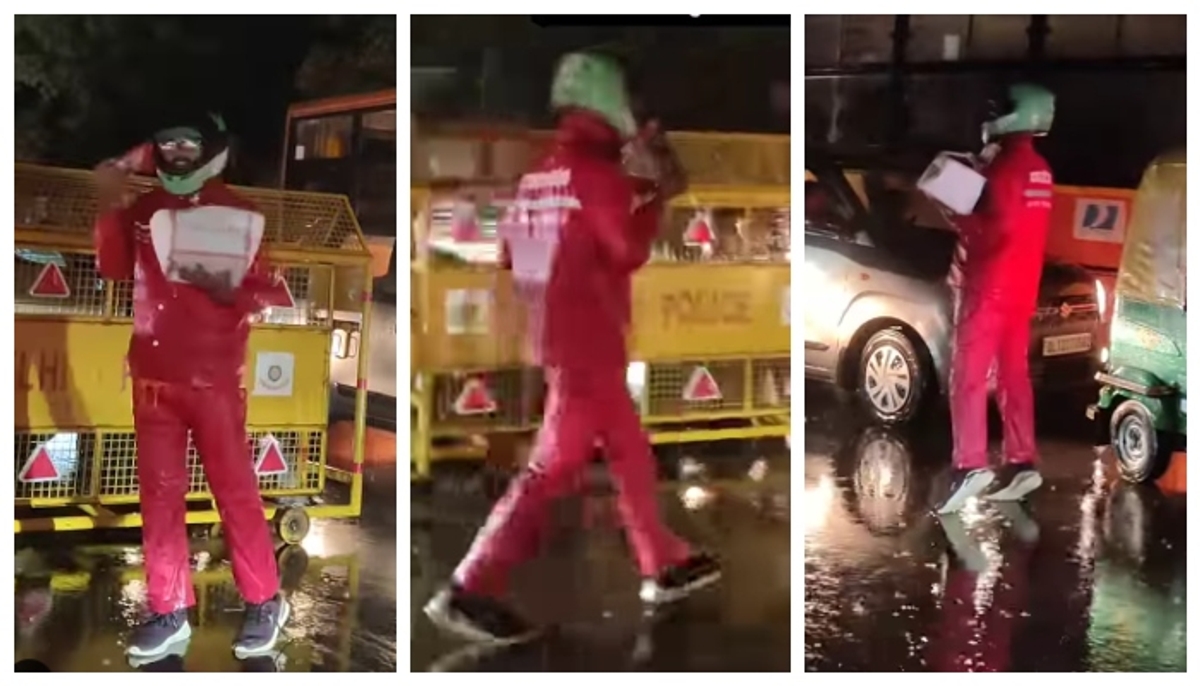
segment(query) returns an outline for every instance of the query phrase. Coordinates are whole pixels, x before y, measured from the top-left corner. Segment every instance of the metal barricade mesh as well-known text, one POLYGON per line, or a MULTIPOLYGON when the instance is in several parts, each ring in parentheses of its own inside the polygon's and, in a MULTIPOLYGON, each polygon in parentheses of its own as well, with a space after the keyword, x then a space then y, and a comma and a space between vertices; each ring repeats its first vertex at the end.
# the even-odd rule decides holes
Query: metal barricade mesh
MULTIPOLYGON (((66 502, 97 502, 111 504, 135 501, 138 494, 136 443, 133 431, 125 432, 55 432, 17 432, 15 439, 14 479, 17 500, 36 499, 54 499, 66 502), (29 483, 21 481, 20 475, 27 459, 40 445, 44 448, 57 473, 57 480, 29 483)), ((281 456, 288 469, 280 473, 259 475, 259 489, 265 495, 292 495, 318 492, 323 485, 321 478, 321 460, 325 437, 324 429, 272 431, 251 430, 247 443, 247 460, 253 461, 258 457, 260 439, 270 435, 278 441, 281 456)), ((193 442, 189 441, 187 460, 189 479, 188 493, 192 496, 208 494, 208 487, 200 457, 193 442)))
POLYGON ((701 360, 690 360, 677 363, 658 363, 649 365, 647 373, 647 396, 646 409, 648 414, 655 417, 671 416, 685 419, 687 415, 706 412, 716 412, 743 409, 746 396, 745 360, 725 360, 709 362, 701 360), (692 377, 706 370, 720 391, 720 398, 690 400, 685 397, 685 390, 692 377))
POLYGON ((751 361, 754 387, 753 403, 756 409, 777 409, 786 410, 790 408, 791 396, 790 358, 773 358, 771 359, 756 359, 751 361))
POLYGON ((669 138, 692 184, 707 184, 733 186, 766 186, 775 185, 787 187, 790 183, 790 137, 785 135, 678 132, 669 134, 669 138))
MULTIPOLYGON (((18 247, 15 252, 15 273, 16 315, 32 317, 54 317, 69 316, 131 319, 133 314, 133 282, 129 280, 110 282, 101 278, 96 270, 94 254, 83 252, 64 252, 18 247), (47 284, 58 281, 60 275, 69 292, 64 295, 47 284)), ((307 265, 303 266, 283 266, 281 271, 296 307, 273 307, 262 316, 267 323, 303 327, 327 327, 330 323, 329 292, 312 288, 315 282, 328 284, 334 269, 328 265, 307 265)))
MULTIPOLYGON (((544 396, 544 379, 541 371, 533 368, 491 370, 477 373, 446 374, 435 376, 432 419, 437 424, 466 429, 511 428, 524 428, 535 424, 541 420, 544 396), (463 396, 469 382, 481 382, 495 405, 495 412, 470 413, 475 408, 467 407, 467 413, 459 412, 455 403, 463 396)), ((465 398, 463 405, 469 405, 465 398)))
POLYGON ((18 248, 15 255, 14 276, 15 309, 17 315, 40 316, 57 316, 68 315, 102 317, 106 312, 107 290, 105 281, 99 277, 92 254, 78 252, 34 251, 18 248), (58 288, 65 285, 65 291, 58 288))
MULTIPOLYGON (((360 237, 357 221, 346 197, 340 195, 244 187, 237 186, 234 190, 255 203, 266 219, 266 241, 269 246, 359 252, 368 250, 360 237)), ((15 182, 15 223, 18 228, 55 232, 90 233, 98 209, 96 189, 91 172, 17 163, 15 182)), ((131 182, 135 189, 146 190, 155 185, 157 181, 139 177, 131 182)))

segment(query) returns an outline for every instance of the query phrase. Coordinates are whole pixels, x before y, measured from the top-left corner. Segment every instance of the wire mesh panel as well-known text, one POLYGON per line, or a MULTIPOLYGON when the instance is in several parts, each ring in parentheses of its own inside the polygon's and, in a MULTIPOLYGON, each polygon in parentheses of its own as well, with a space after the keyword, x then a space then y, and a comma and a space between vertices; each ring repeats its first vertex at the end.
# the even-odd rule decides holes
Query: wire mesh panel
POLYGON ((38 250, 27 247, 18 247, 15 253, 14 276, 15 309, 17 315, 36 315, 56 316, 69 315, 100 317, 106 314, 107 290, 106 283, 98 274, 93 256, 87 253, 38 250))
POLYGON ((544 378, 540 370, 532 368, 491 370, 486 372, 441 374, 435 377, 433 419, 436 424, 464 429, 526 428, 540 421, 544 397, 544 378))
MULTIPOLYGON (((58 504, 81 502, 119 503, 133 501, 139 495, 135 433, 131 432, 18 432, 14 442, 14 471, 16 497, 18 501, 30 499, 53 500, 58 504)), ((323 485, 321 476, 325 430, 297 430, 280 431, 251 431, 247 440, 246 460, 258 463, 263 445, 261 441, 269 436, 277 441, 278 453, 282 466, 271 464, 259 469, 258 479, 260 491, 267 495, 292 495, 318 492, 323 485)), ((208 494, 208 487, 201 458, 194 444, 190 440, 186 457, 189 495, 208 494)))
POLYGON ((708 362, 701 360, 691 360, 677 363, 651 364, 648 369, 648 414, 655 417, 677 417, 683 419, 689 414, 708 412, 720 412, 743 409, 746 396, 745 362, 740 360, 727 360, 708 362))

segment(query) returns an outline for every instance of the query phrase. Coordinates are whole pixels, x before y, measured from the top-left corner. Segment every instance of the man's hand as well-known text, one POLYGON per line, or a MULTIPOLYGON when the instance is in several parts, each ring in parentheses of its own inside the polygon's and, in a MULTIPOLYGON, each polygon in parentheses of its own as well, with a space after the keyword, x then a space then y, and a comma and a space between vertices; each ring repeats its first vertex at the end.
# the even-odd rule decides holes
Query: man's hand
POLYGON ((654 186, 656 195, 665 202, 683 193, 687 186, 686 179, 682 166, 657 120, 650 120, 642 130, 626 147, 624 159, 625 170, 632 176, 651 182, 654 186))
POLYGON ((234 300, 234 289, 230 272, 224 271, 213 273, 207 271, 200 264, 190 268, 179 268, 177 274, 186 282, 204 291, 217 303, 223 305, 231 305, 234 300))
POLYGON ((97 186, 98 201, 101 211, 124 208, 128 206, 134 197, 128 183, 130 172, 110 162, 103 162, 94 169, 94 176, 97 186))

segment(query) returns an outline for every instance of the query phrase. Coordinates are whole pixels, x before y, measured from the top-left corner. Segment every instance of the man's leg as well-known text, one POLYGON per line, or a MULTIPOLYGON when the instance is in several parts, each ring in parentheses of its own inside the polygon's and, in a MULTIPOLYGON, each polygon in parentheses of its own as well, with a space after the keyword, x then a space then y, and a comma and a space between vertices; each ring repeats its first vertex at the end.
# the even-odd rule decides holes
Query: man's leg
POLYGON ((969 294, 963 294, 953 344, 949 394, 953 442, 953 476, 947 497, 938 510, 939 514, 948 514, 959 511, 970 498, 980 495, 991 484, 994 476, 988 468, 987 434, 988 372, 997 355, 997 338, 1001 330, 1001 319, 995 307, 969 294))
POLYGON ((239 388, 221 389, 190 389, 193 439, 198 449, 211 490, 222 518, 224 535, 229 544, 234 580, 247 606, 246 620, 234 650, 241 656, 270 651, 291 609, 279 593, 279 577, 270 532, 264 517, 263 506, 245 429, 246 406, 245 390, 239 388))
POLYGON ((1034 400, 1029 370, 1030 319, 1021 312, 1008 315, 999 342, 997 399, 1003 422, 1003 450, 1006 464, 1001 473, 1001 486, 997 491, 989 495, 989 499, 1002 501, 1019 500, 1041 486, 1042 479, 1036 468, 1036 449, 1034 400))
POLYGON ((719 568, 715 560, 706 555, 691 555, 690 547, 667 528, 660 515, 657 494, 657 465, 652 449, 625 385, 623 369, 595 378, 602 424, 601 430, 611 473, 617 488, 619 509, 644 582, 641 595, 646 602, 666 602, 680 598, 690 592, 719 578, 719 568))
POLYGON ((527 465, 510 485, 505 495, 495 505, 468 552, 453 574, 453 587, 437 595, 426 607, 427 616, 443 629, 472 640, 518 640, 529 634, 529 627, 502 607, 497 599, 504 591, 511 570, 533 553, 549 506, 553 500, 570 492, 579 482, 577 478, 591 457, 595 439, 595 405, 582 389, 556 371, 547 370, 548 394, 545 416, 527 465))
POLYGON ((161 384, 135 380, 133 402, 138 477, 143 526, 142 532, 149 601, 150 619, 136 630, 126 651, 133 656, 155 656, 190 636, 187 611, 195 602, 190 573, 188 539, 186 524, 186 498, 189 482, 187 466, 188 426, 177 411, 177 399, 171 389, 161 384))

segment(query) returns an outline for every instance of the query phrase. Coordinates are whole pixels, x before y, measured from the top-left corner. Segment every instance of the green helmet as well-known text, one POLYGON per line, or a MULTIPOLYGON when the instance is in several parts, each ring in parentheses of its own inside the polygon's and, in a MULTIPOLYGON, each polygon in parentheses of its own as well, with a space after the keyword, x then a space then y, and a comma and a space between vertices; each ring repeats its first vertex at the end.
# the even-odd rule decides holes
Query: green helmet
POLYGON ((1054 118, 1055 100, 1054 94, 1044 87, 1027 83, 1018 83, 1007 88, 1007 98, 993 105, 993 109, 983 127, 983 137, 985 143, 1006 135, 1017 133, 1030 133, 1036 135, 1045 135, 1050 129, 1054 118))
POLYGON ((601 116, 625 138, 631 138, 636 132, 636 125, 631 109, 622 69, 613 59, 593 53, 578 52, 566 55, 559 62, 551 89, 551 105, 553 109, 572 107, 588 110, 601 116))

